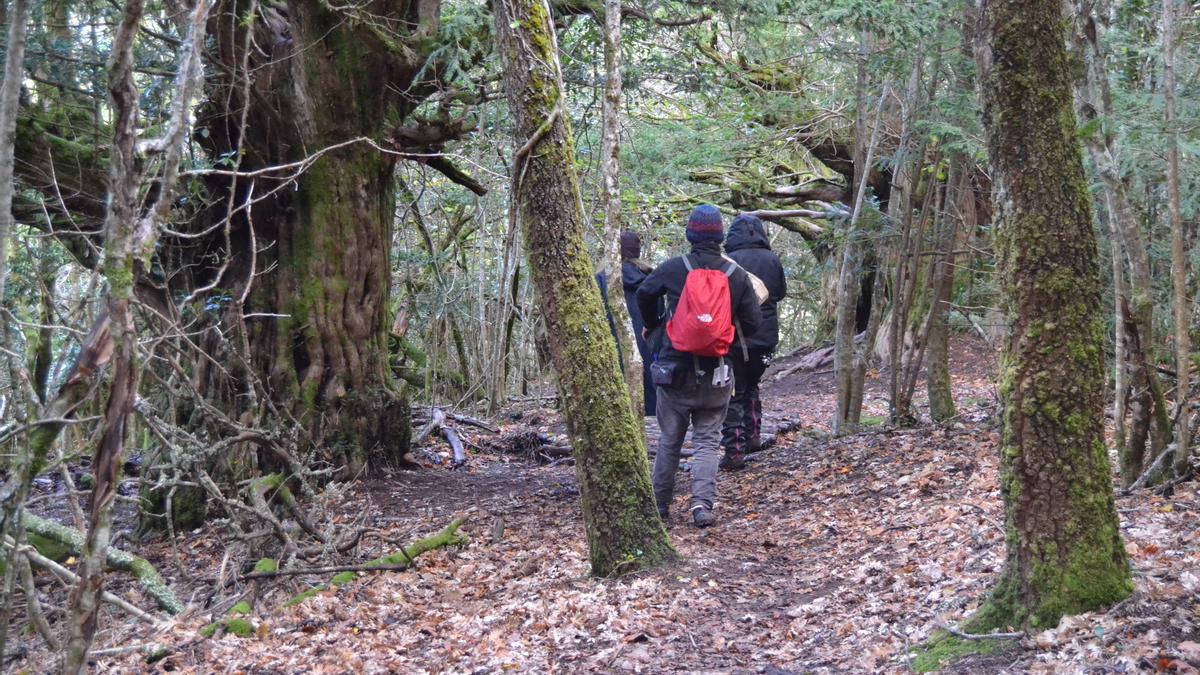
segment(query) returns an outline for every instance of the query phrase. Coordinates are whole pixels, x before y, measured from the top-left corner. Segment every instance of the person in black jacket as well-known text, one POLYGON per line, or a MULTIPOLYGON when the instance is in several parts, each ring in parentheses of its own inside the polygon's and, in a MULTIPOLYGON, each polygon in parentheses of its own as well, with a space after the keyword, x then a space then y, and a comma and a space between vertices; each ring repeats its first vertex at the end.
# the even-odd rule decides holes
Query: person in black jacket
POLYGON ((756 451, 760 446, 762 408, 758 385, 779 342, 779 327, 776 304, 786 295, 786 282, 783 267, 778 257, 771 249, 761 220, 755 216, 742 214, 734 217, 724 246, 728 256, 764 283, 768 291, 768 298, 761 306, 762 324, 758 331, 742 338, 742 344, 734 344, 730 351, 735 378, 735 388, 722 429, 722 444, 724 455, 720 463, 722 469, 735 470, 745 467, 745 453, 756 451))
POLYGON ((728 358, 694 356, 675 349, 665 331, 665 325, 675 309, 689 273, 688 264, 694 269, 730 270, 728 280, 732 313, 745 336, 753 335, 762 321, 759 304, 748 274, 722 257, 720 247, 724 235, 720 212, 710 204, 694 208, 688 220, 686 235, 692 246, 687 263, 681 255, 659 265, 641 284, 637 292, 637 299, 645 325, 644 336, 653 344, 660 345, 650 367, 657 387, 657 417, 661 432, 653 472, 655 496, 660 515, 666 520, 680 460, 680 451, 690 423, 693 430, 692 496, 691 509, 694 525, 706 528, 716 522, 712 512, 715 498, 720 432, 733 387, 728 358), (656 312, 660 298, 666 296, 667 314, 660 318, 656 312))
MULTIPOLYGON (((656 408, 656 391, 651 376, 652 354, 646 339, 642 336, 644 324, 637 300, 636 294, 639 287, 653 269, 650 265, 641 260, 641 241, 639 236, 632 232, 622 232, 620 236, 620 253, 624 299, 630 318, 638 350, 643 364, 643 389, 644 415, 654 415, 656 408)), ((611 331, 617 342, 620 364, 623 372, 625 361, 621 341, 618 337, 614 320, 609 303, 607 278, 605 273, 598 273, 596 277, 605 306, 611 331)), ((661 301, 655 316, 661 316, 661 301)))

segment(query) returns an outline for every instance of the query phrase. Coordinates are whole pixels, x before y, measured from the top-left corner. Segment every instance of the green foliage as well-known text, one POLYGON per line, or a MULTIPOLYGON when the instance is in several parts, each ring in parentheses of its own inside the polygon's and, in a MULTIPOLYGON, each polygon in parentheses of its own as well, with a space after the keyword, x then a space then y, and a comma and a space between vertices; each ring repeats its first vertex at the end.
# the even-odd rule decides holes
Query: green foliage
POLYGON ((1002 641, 990 640, 981 640, 975 641, 959 638, 943 631, 937 631, 932 637, 913 650, 910 665, 915 672, 934 672, 953 665, 957 662, 972 656, 993 655, 1006 649, 1012 651, 1014 647, 1002 641))

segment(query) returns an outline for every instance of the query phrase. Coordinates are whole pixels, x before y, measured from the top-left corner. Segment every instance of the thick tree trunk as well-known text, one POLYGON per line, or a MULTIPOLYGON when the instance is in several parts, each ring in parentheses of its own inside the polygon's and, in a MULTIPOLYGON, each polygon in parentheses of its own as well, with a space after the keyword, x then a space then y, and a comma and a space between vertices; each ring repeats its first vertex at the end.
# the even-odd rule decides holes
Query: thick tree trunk
POLYGON ((493 5, 495 33, 518 146, 513 163, 513 196, 521 217, 532 276, 547 329, 551 357, 558 375, 562 406, 574 448, 593 573, 606 576, 653 566, 676 556, 655 508, 640 420, 634 417, 626 387, 618 371, 616 345, 610 332, 583 239, 583 223, 572 138, 564 113, 556 39, 545 0, 498 0, 493 5))
POLYGON ((1132 585, 1116 513, 1103 430, 1105 379, 1098 257, 1071 100, 1071 62, 1065 50, 1063 5, 1055 0, 985 0, 981 4, 981 43, 977 52, 989 152, 995 180, 998 264, 1011 328, 1002 365, 1001 393, 1004 419, 1000 451, 1008 535, 1006 566, 989 600, 969 626, 975 632, 1008 625, 1042 628, 1056 625, 1061 616, 1102 608, 1130 594, 1132 585))
POLYGON ((408 408, 391 378, 387 350, 388 300, 390 293, 390 264, 388 259, 394 215, 392 161, 368 146, 356 145, 325 155, 300 179, 293 220, 285 219, 275 236, 279 254, 276 277, 255 295, 252 303, 287 316, 252 343, 258 367, 268 373, 272 387, 307 427, 330 448, 353 476, 369 459, 379 463, 396 462, 407 450, 410 429, 408 408))
POLYGON ((222 65, 210 80, 210 96, 199 122, 213 156, 232 156, 238 175, 212 173, 207 178, 209 190, 220 198, 198 229, 228 219, 229 244, 210 242, 210 257, 229 259, 228 265, 200 267, 187 286, 233 289, 223 301, 215 290, 196 300, 221 307, 229 343, 209 342, 206 351, 242 351, 228 370, 202 362, 197 378, 229 410, 244 410, 259 382, 276 410, 297 421, 299 432, 349 477, 365 466, 397 463, 407 451, 411 433, 405 389, 392 378, 387 350, 391 269, 389 261, 396 189, 392 179, 396 157, 375 147, 429 93, 433 85, 412 80, 425 66, 436 41, 417 39, 436 30, 438 3, 396 1, 385 12, 409 25, 413 49, 401 48, 370 22, 347 21, 354 8, 334 10, 319 3, 295 0, 284 6, 257 5, 253 0, 228 0, 208 30, 218 41, 214 52, 222 65), (393 92, 406 91, 397 103, 393 92))

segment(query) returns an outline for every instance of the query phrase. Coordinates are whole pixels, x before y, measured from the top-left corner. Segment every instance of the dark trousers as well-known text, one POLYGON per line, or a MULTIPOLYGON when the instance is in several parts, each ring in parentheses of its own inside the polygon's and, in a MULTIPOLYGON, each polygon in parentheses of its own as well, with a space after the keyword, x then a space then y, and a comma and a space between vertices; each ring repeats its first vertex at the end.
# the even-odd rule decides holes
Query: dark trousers
POLYGON ((722 428, 722 447, 727 455, 741 455, 746 453, 751 444, 758 445, 761 433, 762 408, 759 390, 759 383, 770 361, 773 350, 765 349, 749 349, 749 360, 744 360, 741 350, 735 345, 731 350, 728 359, 734 371, 735 389, 730 401, 722 428))

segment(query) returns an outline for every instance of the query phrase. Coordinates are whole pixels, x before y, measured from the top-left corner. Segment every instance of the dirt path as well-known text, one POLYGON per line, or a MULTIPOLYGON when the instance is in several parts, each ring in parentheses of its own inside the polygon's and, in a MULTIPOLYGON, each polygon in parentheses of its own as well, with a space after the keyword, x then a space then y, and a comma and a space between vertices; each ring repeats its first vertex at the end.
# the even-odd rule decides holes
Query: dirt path
MULTIPOLYGON (((538 466, 517 458, 475 455, 468 470, 428 469, 361 484, 343 506, 343 518, 365 513, 376 532, 358 556, 365 559, 441 527, 455 515, 469 516, 467 547, 430 553, 410 572, 368 576, 284 610, 282 602, 317 579, 295 579, 271 588, 259 598, 253 618, 261 637, 194 641, 207 616, 187 615, 164 635, 118 638, 190 645, 158 666, 193 672, 814 672, 907 671, 907 648, 926 638, 941 620, 956 623, 975 608, 1002 563, 1003 536, 988 361, 979 345, 970 342, 955 348, 956 393, 963 414, 952 427, 887 430, 878 425, 855 437, 832 441, 821 432, 830 410, 826 376, 800 376, 767 386, 768 419, 803 419, 805 427, 758 456, 747 470, 719 478, 718 526, 701 532, 686 524, 683 494, 668 527, 684 561, 665 569, 608 582, 589 578, 573 469, 538 466)), ((1040 648, 967 660, 957 670, 1080 671, 1087 665, 1129 668, 1177 656, 1200 622, 1200 503, 1192 486, 1167 499, 1140 495, 1121 500, 1129 551, 1138 571, 1138 596, 1114 613, 1073 620, 1057 633, 1039 636, 1040 648)), ((145 670, 135 654, 103 660, 105 670, 145 670)), ((867 414, 883 415, 882 379, 868 389, 867 414)), ((551 412, 526 412, 519 423, 554 427, 551 412)), ((103 639, 117 642, 115 623, 103 639)))

